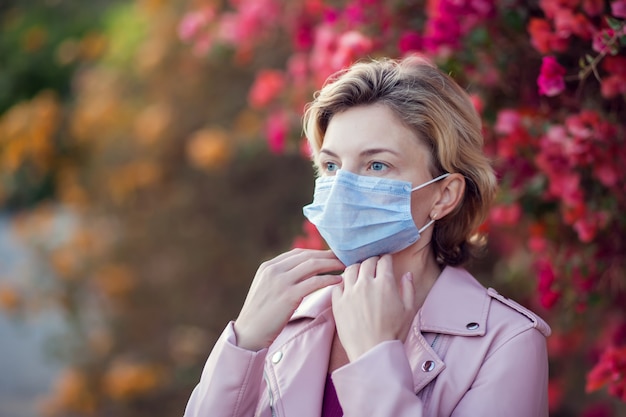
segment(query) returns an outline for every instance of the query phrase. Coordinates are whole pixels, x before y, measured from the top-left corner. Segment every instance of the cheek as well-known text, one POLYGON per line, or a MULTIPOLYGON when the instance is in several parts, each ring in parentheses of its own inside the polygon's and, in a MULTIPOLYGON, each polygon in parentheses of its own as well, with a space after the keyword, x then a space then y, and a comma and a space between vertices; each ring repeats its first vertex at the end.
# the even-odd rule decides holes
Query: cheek
POLYGON ((430 213, 430 207, 431 205, 426 195, 422 194, 414 193, 411 199, 411 212, 414 222, 418 228, 418 229, 425 225, 430 219, 429 215, 430 213))

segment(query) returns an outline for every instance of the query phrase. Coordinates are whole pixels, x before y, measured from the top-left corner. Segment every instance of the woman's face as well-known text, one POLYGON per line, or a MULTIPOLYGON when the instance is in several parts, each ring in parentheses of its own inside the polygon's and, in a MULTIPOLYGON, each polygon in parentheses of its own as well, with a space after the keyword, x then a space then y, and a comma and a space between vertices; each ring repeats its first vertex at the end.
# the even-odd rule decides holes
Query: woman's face
MULTIPOLYGON (((408 181, 415 187, 432 179, 428 168, 431 157, 427 148, 416 136, 414 132, 404 125, 388 107, 381 104, 354 107, 333 116, 328 126, 317 161, 321 175, 332 176, 339 168, 360 175, 371 176, 408 181)), ((419 229, 429 221, 430 210, 436 198, 435 193, 437 184, 433 184, 412 193, 412 215, 416 225, 419 229)))

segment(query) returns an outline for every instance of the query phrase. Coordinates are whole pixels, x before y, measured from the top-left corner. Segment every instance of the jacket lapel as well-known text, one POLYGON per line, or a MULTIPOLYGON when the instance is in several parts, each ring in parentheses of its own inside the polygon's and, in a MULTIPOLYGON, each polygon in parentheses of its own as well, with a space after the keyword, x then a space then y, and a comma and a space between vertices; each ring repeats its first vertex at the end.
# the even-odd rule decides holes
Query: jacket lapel
POLYGON ((405 343, 405 350, 413 373, 414 387, 416 394, 420 391, 440 374, 447 366, 423 335, 427 333, 474 337, 483 336, 485 332, 490 299, 483 286, 479 283, 465 270, 451 267, 445 267, 430 291, 422 307, 414 319, 412 329, 405 343))

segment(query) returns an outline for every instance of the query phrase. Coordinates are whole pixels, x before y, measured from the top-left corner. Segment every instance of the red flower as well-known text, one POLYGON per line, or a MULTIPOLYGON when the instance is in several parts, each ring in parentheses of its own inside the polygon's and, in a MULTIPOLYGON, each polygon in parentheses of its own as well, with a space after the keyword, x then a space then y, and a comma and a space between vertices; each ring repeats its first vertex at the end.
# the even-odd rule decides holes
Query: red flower
POLYGON ((609 346, 602 354, 598 362, 594 367, 587 375, 586 391, 589 392, 595 391, 607 385, 610 394, 619 398, 623 401, 626 401, 626 346, 619 347, 609 346))
POLYGON ((560 94, 565 88, 564 76, 566 72, 565 70, 557 61, 553 56, 547 56, 543 58, 539 77, 538 77, 537 82, 539 89, 539 94, 549 96, 554 96, 560 94))

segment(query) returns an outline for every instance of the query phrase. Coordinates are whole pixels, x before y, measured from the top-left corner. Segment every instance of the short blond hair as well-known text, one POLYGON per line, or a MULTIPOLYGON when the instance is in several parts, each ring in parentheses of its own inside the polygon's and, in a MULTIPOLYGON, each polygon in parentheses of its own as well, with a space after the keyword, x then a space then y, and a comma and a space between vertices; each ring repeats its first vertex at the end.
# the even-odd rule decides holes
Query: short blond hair
POLYGON ((313 152, 313 159, 316 163, 330 121, 334 115, 356 106, 379 104, 388 106, 416 135, 431 151, 430 171, 433 177, 449 172, 462 174, 467 179, 462 201, 451 214, 436 222, 432 242, 437 261, 443 265, 459 266, 475 256, 481 245, 474 237, 475 232, 485 219, 497 189, 496 178, 490 163, 483 151, 483 138, 481 128, 481 120, 468 95, 455 81, 423 58, 409 57, 402 60, 384 59, 358 63, 330 77, 321 90, 316 93, 313 101, 306 106, 303 123, 304 131, 313 152))

